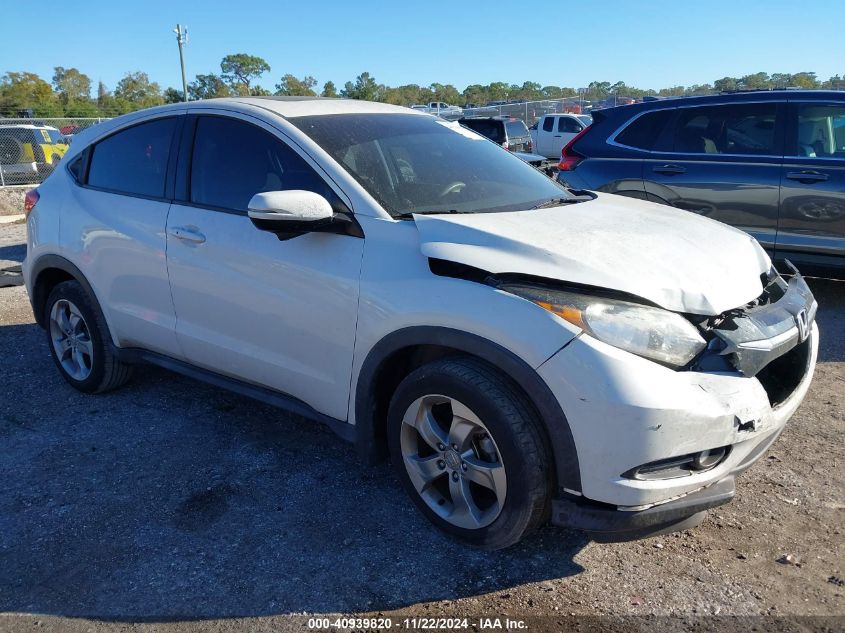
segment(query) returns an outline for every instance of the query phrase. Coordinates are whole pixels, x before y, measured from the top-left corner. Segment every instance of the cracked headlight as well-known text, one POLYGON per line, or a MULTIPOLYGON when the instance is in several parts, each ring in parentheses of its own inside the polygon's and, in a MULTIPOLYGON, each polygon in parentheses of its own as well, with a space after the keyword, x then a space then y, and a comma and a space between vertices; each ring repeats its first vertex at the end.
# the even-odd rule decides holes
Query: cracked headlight
POLYGON ((674 367, 684 367, 706 347, 706 343, 700 335, 696 327, 681 315, 662 309, 629 302, 526 285, 505 283, 497 286, 501 290, 522 297, 555 314, 601 341, 640 356, 674 367))

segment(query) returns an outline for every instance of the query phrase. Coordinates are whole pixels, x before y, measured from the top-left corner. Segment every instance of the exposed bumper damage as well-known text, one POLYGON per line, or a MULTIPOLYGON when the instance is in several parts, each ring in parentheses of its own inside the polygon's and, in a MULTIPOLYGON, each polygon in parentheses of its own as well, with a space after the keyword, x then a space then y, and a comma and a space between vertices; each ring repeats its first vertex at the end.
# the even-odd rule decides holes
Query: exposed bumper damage
MULTIPOLYGON (((776 299, 763 305, 755 305, 747 309, 734 311, 720 318, 718 323, 712 330, 715 337, 710 346, 721 356, 727 357, 731 365, 744 376, 755 376, 766 366, 807 339, 817 311, 817 304, 807 284, 795 268, 788 262, 795 274, 787 285, 778 275, 773 276, 766 287, 764 295, 769 299, 776 299)), ((709 358, 704 357, 700 363, 703 367, 709 358)))
POLYGON ((805 396, 815 368, 819 333, 814 320, 817 304, 803 279, 798 274, 787 284, 781 280, 769 301, 724 315, 713 323, 711 347, 703 354, 711 360, 687 371, 675 371, 626 353, 582 334, 538 369, 565 410, 578 451, 582 483, 581 491, 563 491, 553 506, 553 523, 603 534, 602 539, 617 540, 688 527, 703 519, 705 510, 728 502, 733 495, 735 477, 755 462, 776 439, 805 396), (583 394, 596 394, 596 385, 603 385, 594 401, 583 394))

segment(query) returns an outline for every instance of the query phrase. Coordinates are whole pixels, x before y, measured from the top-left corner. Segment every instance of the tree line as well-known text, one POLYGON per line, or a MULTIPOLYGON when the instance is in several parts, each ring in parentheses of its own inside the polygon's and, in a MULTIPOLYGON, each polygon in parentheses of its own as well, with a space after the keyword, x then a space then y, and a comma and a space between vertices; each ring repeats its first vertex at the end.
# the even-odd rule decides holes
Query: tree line
MULTIPOLYGON (((845 89, 845 79, 838 74, 822 81, 814 72, 784 73, 755 73, 739 77, 725 77, 706 84, 646 89, 627 85, 623 82, 594 81, 582 89, 526 81, 521 85, 502 82, 468 85, 461 91, 452 84, 434 83, 428 86, 409 84, 392 87, 380 83, 368 72, 363 72, 340 89, 330 80, 321 86, 313 76, 297 77, 291 74, 283 74, 272 90, 259 83, 263 76, 271 74, 271 65, 261 57, 239 53, 225 56, 221 61, 219 73, 198 74, 188 86, 188 98, 192 100, 220 97, 269 95, 341 97, 377 101, 403 105, 442 101, 455 105, 472 104, 482 105, 495 101, 523 101, 577 97, 597 102, 612 96, 639 98, 647 95, 664 96, 702 95, 725 91, 795 87, 814 89, 845 89)), ((183 101, 182 91, 172 87, 163 89, 143 71, 127 72, 111 91, 101 81, 97 83, 96 96, 92 95, 93 81, 79 69, 57 66, 50 82, 33 73, 8 71, 0 79, 0 116, 15 117, 21 110, 31 110, 36 117, 107 117, 157 105, 183 101)))

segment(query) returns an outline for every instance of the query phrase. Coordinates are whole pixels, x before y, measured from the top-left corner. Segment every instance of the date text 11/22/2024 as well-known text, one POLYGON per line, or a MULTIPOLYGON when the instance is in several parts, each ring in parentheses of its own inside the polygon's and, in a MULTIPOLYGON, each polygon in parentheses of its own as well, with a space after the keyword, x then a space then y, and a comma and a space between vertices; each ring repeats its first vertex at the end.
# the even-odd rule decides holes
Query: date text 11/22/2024
POLYGON ((484 617, 476 619, 462 618, 405 618, 397 620, 387 617, 373 617, 369 618, 351 617, 339 617, 333 618, 323 617, 321 618, 309 618, 307 625, 310 630, 326 630, 381 631, 390 630, 394 628, 398 630, 466 630, 473 627, 479 630, 505 630, 510 631, 527 629, 527 625, 524 620, 495 617, 484 617))

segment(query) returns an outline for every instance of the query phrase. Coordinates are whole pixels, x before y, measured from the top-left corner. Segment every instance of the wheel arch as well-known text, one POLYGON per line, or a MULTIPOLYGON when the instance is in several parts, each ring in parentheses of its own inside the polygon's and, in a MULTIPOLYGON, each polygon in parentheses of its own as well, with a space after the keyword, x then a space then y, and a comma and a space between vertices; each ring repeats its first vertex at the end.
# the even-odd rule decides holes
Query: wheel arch
POLYGON ((46 254, 38 258, 31 268, 32 290, 31 300, 35 319, 38 325, 45 329, 44 316, 44 309, 50 293, 55 286, 65 281, 77 281, 93 299, 102 314, 102 309, 96 294, 87 279, 77 266, 62 256, 50 254, 46 254))
POLYGON ((432 326, 419 326, 401 329, 384 337, 368 353, 359 371, 355 391, 355 440, 358 453, 369 463, 379 462, 387 456, 386 437, 387 408, 395 388, 412 371, 423 364, 442 357, 459 355, 470 356, 481 360, 504 373, 523 393, 539 415, 551 446, 558 487, 580 492, 580 472, 576 448, 569 424, 562 409, 546 383, 532 367, 509 350, 494 342, 474 334, 449 328, 432 326))

